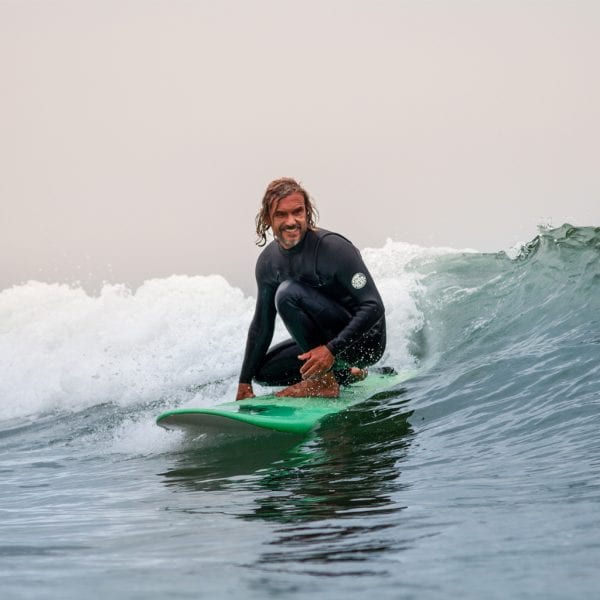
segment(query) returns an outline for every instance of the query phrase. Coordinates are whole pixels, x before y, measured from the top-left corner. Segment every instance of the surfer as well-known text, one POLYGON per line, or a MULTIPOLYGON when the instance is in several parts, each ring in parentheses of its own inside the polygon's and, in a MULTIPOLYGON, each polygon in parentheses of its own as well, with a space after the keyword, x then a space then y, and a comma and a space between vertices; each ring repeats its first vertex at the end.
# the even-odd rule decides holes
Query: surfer
POLYGON ((271 229, 274 239, 261 253, 256 263, 257 299, 254 316, 249 329, 236 400, 254 397, 252 381, 271 386, 288 385, 276 395, 287 397, 338 397, 340 385, 366 376, 366 367, 380 360, 385 347, 386 332, 383 302, 372 278, 356 248, 342 235, 316 227, 317 213, 307 193, 293 178, 280 178, 268 184, 256 219, 257 245, 265 246, 267 230, 271 229), (292 337, 270 348, 277 312, 292 337))

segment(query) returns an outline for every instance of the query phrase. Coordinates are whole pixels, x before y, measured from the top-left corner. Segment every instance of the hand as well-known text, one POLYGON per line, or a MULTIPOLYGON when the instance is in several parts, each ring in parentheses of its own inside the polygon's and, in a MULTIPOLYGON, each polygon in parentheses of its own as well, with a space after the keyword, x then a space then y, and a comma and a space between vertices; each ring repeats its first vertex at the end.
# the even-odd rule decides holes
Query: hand
POLYGON ((240 383, 238 386, 237 396, 236 397, 236 402, 248 398, 252 398, 256 396, 253 392, 252 385, 247 383, 240 383))
POLYGON ((305 353, 298 356, 299 359, 306 361, 300 370, 303 379, 312 379, 320 377, 330 370, 334 363, 335 359, 333 355, 325 345, 321 345, 305 353))

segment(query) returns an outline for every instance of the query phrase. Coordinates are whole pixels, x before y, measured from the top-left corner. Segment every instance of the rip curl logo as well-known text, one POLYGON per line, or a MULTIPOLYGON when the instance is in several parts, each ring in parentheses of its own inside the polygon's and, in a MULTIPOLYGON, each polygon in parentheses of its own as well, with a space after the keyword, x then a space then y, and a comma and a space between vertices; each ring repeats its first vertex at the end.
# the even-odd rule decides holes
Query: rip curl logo
POLYGON ((367 278, 365 274, 360 272, 354 274, 351 281, 352 286, 356 289, 360 289, 364 287, 365 286, 367 282, 367 278))

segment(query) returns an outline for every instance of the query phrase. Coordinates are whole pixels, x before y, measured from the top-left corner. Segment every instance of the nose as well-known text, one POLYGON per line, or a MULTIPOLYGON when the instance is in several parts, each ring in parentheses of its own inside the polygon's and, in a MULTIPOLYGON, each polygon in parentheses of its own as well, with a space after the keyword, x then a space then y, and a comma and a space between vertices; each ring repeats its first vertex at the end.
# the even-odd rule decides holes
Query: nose
POLYGON ((289 213, 286 217, 285 222, 285 226, 295 226, 296 222, 294 217, 292 213, 289 213))

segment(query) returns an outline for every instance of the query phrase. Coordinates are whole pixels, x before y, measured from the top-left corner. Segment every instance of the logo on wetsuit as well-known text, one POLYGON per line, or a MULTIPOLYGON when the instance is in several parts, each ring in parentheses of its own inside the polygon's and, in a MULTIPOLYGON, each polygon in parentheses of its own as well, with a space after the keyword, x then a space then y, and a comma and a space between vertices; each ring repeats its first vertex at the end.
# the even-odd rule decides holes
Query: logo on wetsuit
POLYGON ((364 287, 366 285, 367 281, 366 275, 360 272, 359 272, 355 274, 354 274, 351 281, 352 286, 356 289, 360 289, 364 287))

